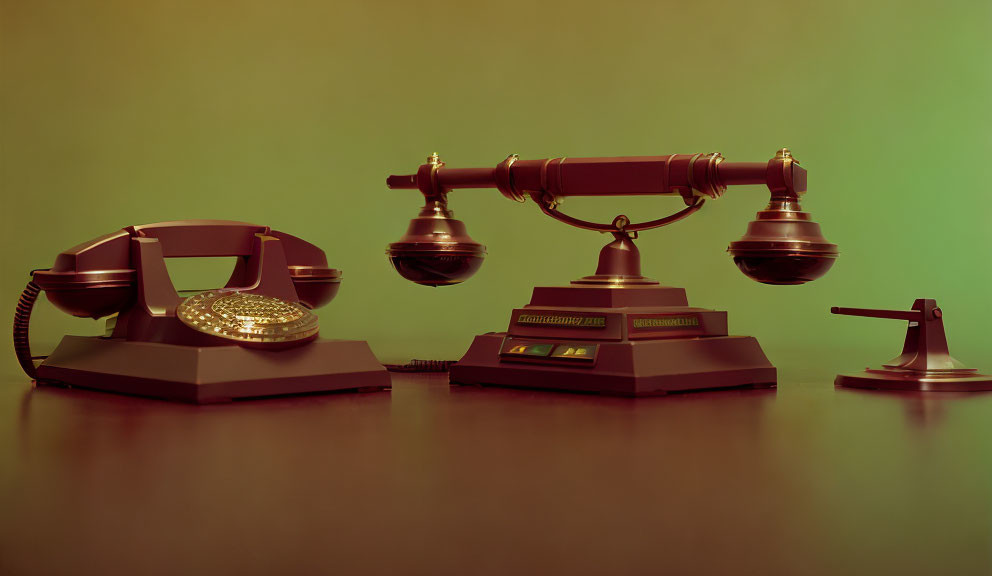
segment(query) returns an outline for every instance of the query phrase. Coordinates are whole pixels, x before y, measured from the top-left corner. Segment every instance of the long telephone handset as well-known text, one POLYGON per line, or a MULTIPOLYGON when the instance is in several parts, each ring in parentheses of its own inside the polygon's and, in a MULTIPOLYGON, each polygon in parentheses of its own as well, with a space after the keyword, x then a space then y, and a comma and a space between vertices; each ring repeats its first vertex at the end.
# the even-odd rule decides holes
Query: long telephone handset
MULTIPOLYGON (((191 329, 198 319, 179 318, 177 310, 183 302, 169 278, 164 258, 181 257, 239 257, 227 285, 216 292, 250 299, 242 305, 271 314, 295 317, 304 314, 301 310, 321 307, 333 298, 339 288, 341 273, 328 266, 324 251, 297 237, 259 225, 221 220, 187 220, 128 227, 77 246, 59 254, 52 269, 36 270, 21 296, 14 319, 14 345, 19 364, 30 377, 37 377, 28 337, 30 314, 41 290, 56 307, 74 316, 96 318, 119 314, 111 338, 203 346, 230 344, 232 339, 241 344, 276 345, 278 339, 262 337, 248 325, 240 338, 224 338, 223 334, 191 329)), ((307 339, 316 336, 315 319, 306 334, 307 339)))

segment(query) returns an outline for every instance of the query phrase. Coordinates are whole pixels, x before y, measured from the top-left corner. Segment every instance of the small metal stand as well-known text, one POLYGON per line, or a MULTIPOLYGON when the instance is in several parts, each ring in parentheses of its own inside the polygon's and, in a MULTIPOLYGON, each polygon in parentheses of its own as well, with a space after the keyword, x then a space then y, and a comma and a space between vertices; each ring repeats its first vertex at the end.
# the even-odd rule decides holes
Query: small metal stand
POLYGON ((832 307, 830 313, 863 317, 908 320, 909 324, 902 354, 884 365, 882 369, 868 369, 858 374, 838 375, 834 381, 837 386, 886 390, 959 391, 979 391, 992 390, 992 376, 979 374, 976 369, 967 368, 949 354, 941 312, 934 299, 917 299, 910 311, 899 311, 832 307))

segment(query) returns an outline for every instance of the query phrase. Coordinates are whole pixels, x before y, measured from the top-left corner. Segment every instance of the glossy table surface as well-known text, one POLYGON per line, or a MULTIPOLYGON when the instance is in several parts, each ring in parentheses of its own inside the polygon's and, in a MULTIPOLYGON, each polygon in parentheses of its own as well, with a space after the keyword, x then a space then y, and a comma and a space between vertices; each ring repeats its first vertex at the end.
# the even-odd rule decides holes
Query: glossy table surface
POLYGON ((251 401, 200 407, 76 390, 31 387, 25 378, 7 377, 0 385, 0 574, 789 574, 992 574, 992 394, 883 393, 835 389, 830 382, 781 383, 778 390, 706 392, 636 400, 547 392, 448 386, 444 375, 395 375, 392 392, 348 393, 251 401))

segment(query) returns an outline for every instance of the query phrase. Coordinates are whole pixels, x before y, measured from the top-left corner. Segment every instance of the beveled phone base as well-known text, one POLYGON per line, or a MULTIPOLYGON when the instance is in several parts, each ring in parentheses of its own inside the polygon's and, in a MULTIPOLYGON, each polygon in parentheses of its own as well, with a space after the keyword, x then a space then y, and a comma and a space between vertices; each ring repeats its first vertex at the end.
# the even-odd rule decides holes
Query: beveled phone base
POLYGON ((544 366, 499 361, 499 351, 506 333, 478 335, 466 355, 450 369, 451 383, 507 387, 558 390, 630 397, 655 396, 688 391, 731 388, 771 388, 776 386, 776 369, 768 362, 754 338, 739 336, 709 339, 685 339, 606 343, 602 344, 599 353, 610 360, 611 368, 588 369, 564 366, 544 366))
POLYGON ((390 388, 390 375, 376 359, 365 341, 319 339, 301 346, 278 350, 250 349, 235 344, 218 346, 192 346, 147 342, 138 342, 115 338, 65 336, 55 351, 36 369, 39 384, 62 385, 199 404, 226 402, 237 399, 352 390, 380 390, 390 388))
POLYGON ((478 335, 464 357, 450 368, 451 383, 572 391, 622 396, 650 396, 689 391, 731 388, 765 388, 777 386, 777 373, 754 337, 727 335, 726 312, 689 307, 683 289, 652 285, 617 288, 573 285, 566 287, 536 287, 530 304, 512 312, 509 332, 478 335))

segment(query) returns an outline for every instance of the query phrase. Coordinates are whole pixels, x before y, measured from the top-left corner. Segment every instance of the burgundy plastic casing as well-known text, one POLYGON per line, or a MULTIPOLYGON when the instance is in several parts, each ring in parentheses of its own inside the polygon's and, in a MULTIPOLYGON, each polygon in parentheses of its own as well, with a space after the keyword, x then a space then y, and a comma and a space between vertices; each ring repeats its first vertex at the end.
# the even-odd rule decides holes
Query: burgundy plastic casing
POLYGON ((220 402, 240 398, 348 390, 373 390, 389 388, 389 375, 363 340, 319 339, 316 329, 296 340, 236 341, 189 325, 178 313, 184 300, 170 280, 166 258, 238 257, 227 285, 219 289, 263 296, 315 308, 330 302, 340 288, 341 272, 328 266, 323 250, 292 235, 249 223, 211 220, 191 220, 129 227, 62 252, 51 269, 36 271, 15 313, 15 351, 26 373, 40 382, 198 403, 220 402), (117 313, 106 337, 64 336, 58 347, 35 368, 30 352, 28 326, 30 311, 40 287, 55 306, 73 315, 97 318, 117 313))

